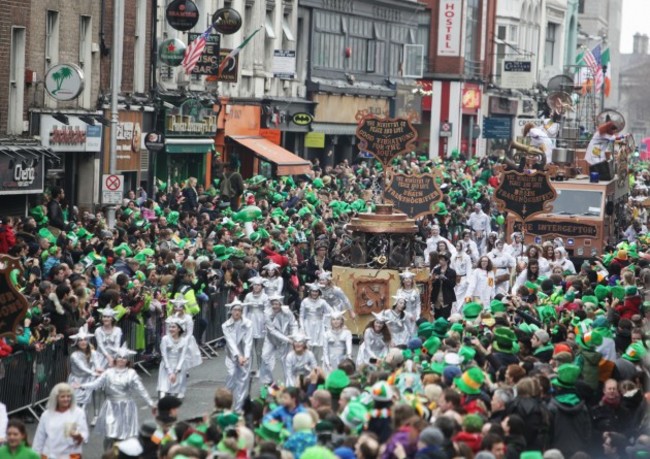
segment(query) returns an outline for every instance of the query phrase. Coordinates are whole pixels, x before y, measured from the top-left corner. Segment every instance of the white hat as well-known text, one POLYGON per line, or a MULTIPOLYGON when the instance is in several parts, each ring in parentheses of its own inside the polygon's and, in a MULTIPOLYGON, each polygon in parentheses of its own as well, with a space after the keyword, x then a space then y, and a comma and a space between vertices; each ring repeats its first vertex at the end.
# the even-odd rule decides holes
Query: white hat
POLYGON ((90 333, 89 334, 87 323, 86 325, 82 326, 77 333, 77 334, 69 336, 69 338, 76 341, 81 339, 86 340, 89 338, 94 336, 94 334, 90 333))
POLYGON ((283 295, 275 294, 268 296, 268 298, 269 302, 278 301, 282 303, 284 301, 284 297, 283 295))
POLYGON ((402 299, 406 300, 407 297, 404 295, 400 293, 396 294, 398 295, 393 295, 392 298, 393 298, 395 303, 397 303, 398 300, 402 299))
POLYGON ((226 303, 225 306, 231 310, 235 308, 243 309, 244 305, 238 298, 234 298, 236 299, 234 301, 230 303, 226 303))
POLYGON ((303 343, 307 344, 310 339, 302 330, 300 330, 290 337, 296 343, 303 343))
POLYGON ((106 307, 106 308, 99 310, 100 314, 105 317, 108 317, 115 318, 116 314, 117 314, 115 310, 109 307, 106 307))
POLYGON ((185 298, 179 297, 175 298, 170 300, 170 301, 173 305, 174 308, 183 308, 188 302, 185 298))
POLYGON ((346 313, 346 311, 343 311, 333 310, 330 314, 331 319, 344 319, 344 317, 346 313))
POLYGON ((144 450, 138 438, 134 437, 116 443, 117 449, 122 453, 130 457, 140 457, 144 450))
POLYGON ((324 271, 319 274, 319 280, 332 280, 332 272, 328 271, 324 271))
POLYGON ((321 291, 321 287, 318 283, 314 282, 315 283, 310 283, 306 284, 306 285, 310 291, 316 291, 316 290, 320 292, 321 291))
POLYGON ((253 285, 253 284, 258 285, 262 285, 268 280, 258 275, 248 279, 248 282, 253 285))
POLYGON ((452 365, 457 366, 461 363, 460 358, 458 354, 456 353, 450 352, 452 353, 448 353, 445 355, 444 362, 448 365, 452 365))
POLYGON ((185 322, 179 317, 174 315, 169 317, 164 322, 168 325, 174 324, 178 326, 182 330, 184 330, 185 324, 185 322))
POLYGON ((268 264, 263 267, 263 270, 274 270, 278 271, 281 266, 278 264, 272 261, 271 260, 268 264))
POLYGON ((407 268, 402 272, 400 273, 400 277, 405 278, 411 278, 415 277, 416 273, 412 272, 407 268))
POLYGON ((137 352, 129 349, 126 344, 127 343, 124 343, 116 350, 115 355, 117 357, 123 358, 127 358, 130 356, 137 354, 137 352))
POLYGON ((372 314, 374 317, 376 321, 384 322, 384 323, 386 322, 386 318, 384 317, 383 312, 381 313, 375 313, 373 310, 372 314))

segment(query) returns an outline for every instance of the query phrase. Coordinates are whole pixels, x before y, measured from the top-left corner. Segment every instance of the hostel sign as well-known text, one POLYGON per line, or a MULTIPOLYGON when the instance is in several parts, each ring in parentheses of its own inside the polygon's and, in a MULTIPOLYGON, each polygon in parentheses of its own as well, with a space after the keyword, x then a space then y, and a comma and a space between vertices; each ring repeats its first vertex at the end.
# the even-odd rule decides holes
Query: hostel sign
POLYGON ((372 114, 363 118, 359 124, 356 133, 357 138, 360 140, 359 146, 359 150, 368 152, 372 154, 384 165, 388 165, 395 156, 412 150, 417 139, 417 132, 412 125, 410 121, 404 118, 378 118, 372 114))

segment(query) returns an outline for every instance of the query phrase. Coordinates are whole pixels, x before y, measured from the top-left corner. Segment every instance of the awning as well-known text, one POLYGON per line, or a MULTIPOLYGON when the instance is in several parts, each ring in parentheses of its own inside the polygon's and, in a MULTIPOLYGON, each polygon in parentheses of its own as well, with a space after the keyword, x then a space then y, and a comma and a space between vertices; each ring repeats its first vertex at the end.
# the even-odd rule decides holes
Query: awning
POLYGON ((289 175, 309 174, 312 169, 312 164, 308 161, 300 157, 260 136, 228 136, 233 140, 239 144, 251 150, 257 155, 277 166, 276 174, 282 176, 289 175))
POLYGON ((324 123, 313 123, 311 127, 312 127, 312 132, 316 132, 323 133, 327 135, 355 135, 358 126, 353 124, 346 124, 324 123))
POLYGON ((165 146, 167 153, 174 154, 205 154, 211 149, 214 144, 214 139, 210 138, 165 138, 165 146))
POLYGON ((58 156, 49 148, 38 145, 4 145, 0 144, 0 153, 4 154, 8 156, 17 157, 23 159, 28 159, 38 157, 44 157, 58 160, 58 156))

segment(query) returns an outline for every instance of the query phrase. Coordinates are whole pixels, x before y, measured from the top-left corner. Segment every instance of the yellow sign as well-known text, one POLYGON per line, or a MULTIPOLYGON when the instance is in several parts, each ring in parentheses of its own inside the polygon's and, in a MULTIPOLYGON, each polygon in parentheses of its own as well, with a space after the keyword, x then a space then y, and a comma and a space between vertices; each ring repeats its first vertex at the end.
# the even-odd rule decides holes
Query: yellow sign
POLYGON ((325 134, 320 132, 310 132, 305 135, 305 147, 310 148, 325 148, 325 134))

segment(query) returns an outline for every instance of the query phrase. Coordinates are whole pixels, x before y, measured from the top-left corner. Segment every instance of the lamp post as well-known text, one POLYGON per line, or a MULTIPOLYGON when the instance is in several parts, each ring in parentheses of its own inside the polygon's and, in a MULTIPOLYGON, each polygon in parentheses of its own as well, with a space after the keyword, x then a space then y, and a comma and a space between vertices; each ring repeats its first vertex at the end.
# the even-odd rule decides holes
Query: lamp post
MULTIPOLYGON (((113 35, 111 73, 111 117, 110 140, 109 163, 109 174, 116 174, 117 146, 117 133, 119 121, 119 116, 118 97, 121 89, 122 69, 123 52, 124 20, 124 0, 113 0, 113 35)), ((116 208, 112 205, 108 208, 107 217, 107 222, 110 229, 115 225, 116 208)))

